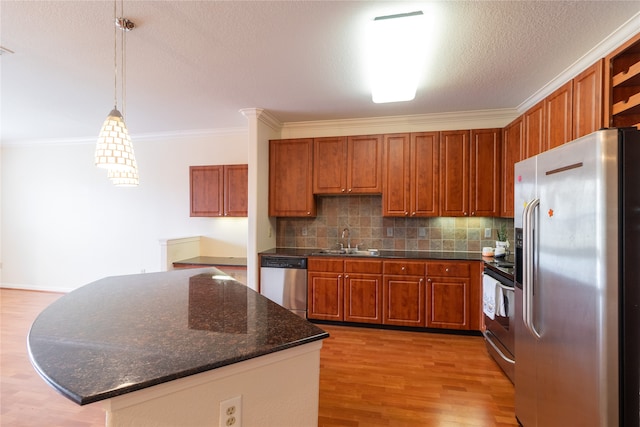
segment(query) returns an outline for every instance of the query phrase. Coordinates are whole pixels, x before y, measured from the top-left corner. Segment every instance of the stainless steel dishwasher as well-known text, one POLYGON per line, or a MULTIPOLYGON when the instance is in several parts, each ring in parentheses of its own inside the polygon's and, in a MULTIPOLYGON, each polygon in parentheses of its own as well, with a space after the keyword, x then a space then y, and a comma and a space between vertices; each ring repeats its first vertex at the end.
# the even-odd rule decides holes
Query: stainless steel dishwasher
POLYGON ((306 319, 307 313, 307 259, 303 257, 299 257, 278 255, 262 255, 261 259, 260 282, 260 293, 266 297, 306 319))

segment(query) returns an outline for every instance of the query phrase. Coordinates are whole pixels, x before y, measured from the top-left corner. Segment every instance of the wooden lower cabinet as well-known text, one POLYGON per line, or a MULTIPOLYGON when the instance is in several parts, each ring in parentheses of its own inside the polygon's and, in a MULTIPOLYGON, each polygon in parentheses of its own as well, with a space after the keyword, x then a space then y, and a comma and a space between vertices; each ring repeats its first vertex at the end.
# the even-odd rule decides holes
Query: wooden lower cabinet
POLYGON ((425 263, 420 261, 384 261, 383 266, 383 302, 384 306, 383 313, 383 324, 388 325, 404 326, 425 327, 426 323, 425 306, 425 263))
POLYGON ((367 260, 316 257, 309 257, 308 262, 308 318, 330 321, 390 325, 394 326, 466 330, 480 330, 481 321, 481 281, 482 263, 478 261, 459 261, 367 260))
POLYGON ((343 306, 343 275, 339 273, 308 272, 308 311, 307 316, 311 319, 340 321, 344 321, 343 306))
POLYGON ((308 261, 308 318, 313 319, 365 323, 381 323, 382 319, 381 312, 382 260, 365 260, 334 258, 316 258, 310 257, 308 261))
POLYGON ((426 267, 427 297, 428 309, 427 327, 436 328, 466 330, 480 330, 481 321, 481 282, 482 262, 450 261, 448 262, 427 262, 426 267))

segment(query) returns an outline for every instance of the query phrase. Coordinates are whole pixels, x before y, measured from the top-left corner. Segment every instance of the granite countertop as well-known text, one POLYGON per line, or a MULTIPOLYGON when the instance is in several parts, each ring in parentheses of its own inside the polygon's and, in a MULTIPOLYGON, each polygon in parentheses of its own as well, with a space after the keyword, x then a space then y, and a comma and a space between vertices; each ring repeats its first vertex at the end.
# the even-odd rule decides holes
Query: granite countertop
POLYGON ((246 257, 219 257, 203 256, 199 256, 183 260, 175 261, 174 260, 173 265, 187 265, 194 266, 192 265, 211 266, 231 266, 246 267, 247 263, 246 257))
POLYGON ((110 277, 88 284, 60 298, 44 310, 34 322, 28 336, 28 346, 31 362, 40 375, 58 391, 76 403, 83 405, 293 347, 327 338, 326 332, 213 268, 208 268, 110 277))
MULTIPOLYGON (((393 250, 379 250, 379 256, 361 255, 365 258, 378 258, 391 259, 395 258, 402 259, 431 260, 452 260, 475 261, 485 261, 486 257, 482 257, 481 252, 458 252, 436 251, 415 251, 393 250)), ((313 256, 312 254, 319 252, 322 249, 314 248, 281 248, 279 247, 260 252, 261 255, 280 255, 306 257, 313 256)), ((358 255, 342 255, 338 254, 330 256, 337 257, 358 257, 358 255)), ((317 255, 321 257, 325 257, 330 255, 317 255)))

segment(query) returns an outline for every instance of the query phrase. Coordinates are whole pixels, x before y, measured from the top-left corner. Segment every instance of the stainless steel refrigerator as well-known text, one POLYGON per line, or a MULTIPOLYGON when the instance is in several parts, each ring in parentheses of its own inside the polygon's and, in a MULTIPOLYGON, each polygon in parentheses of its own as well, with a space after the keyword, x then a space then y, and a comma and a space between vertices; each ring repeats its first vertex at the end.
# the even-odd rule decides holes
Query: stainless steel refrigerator
POLYGON ((523 427, 613 426, 640 426, 639 395, 640 391, 640 132, 634 128, 601 130, 516 164, 515 169, 516 310, 515 347, 518 356, 515 366, 515 397, 516 417, 523 427))

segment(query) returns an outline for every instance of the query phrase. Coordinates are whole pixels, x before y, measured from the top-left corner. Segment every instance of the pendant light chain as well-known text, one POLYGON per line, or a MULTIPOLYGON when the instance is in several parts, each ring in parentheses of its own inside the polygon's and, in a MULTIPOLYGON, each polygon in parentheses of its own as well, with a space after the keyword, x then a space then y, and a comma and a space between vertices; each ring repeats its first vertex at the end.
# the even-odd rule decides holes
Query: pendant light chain
POLYGON ((123 119, 126 124, 126 107, 125 103, 126 97, 126 57, 125 53, 126 45, 126 34, 128 30, 126 25, 126 18, 124 12, 124 0, 121 0, 121 18, 125 24, 121 28, 122 32, 121 39, 121 84, 122 90, 121 88, 122 103, 121 101, 123 119))
POLYGON ((118 29, 117 22, 117 2, 114 0, 114 7, 113 11, 114 19, 113 23, 114 25, 114 109, 117 110, 117 74, 118 76, 117 69, 118 69, 117 64, 117 27, 118 29))

